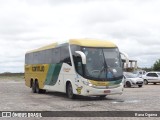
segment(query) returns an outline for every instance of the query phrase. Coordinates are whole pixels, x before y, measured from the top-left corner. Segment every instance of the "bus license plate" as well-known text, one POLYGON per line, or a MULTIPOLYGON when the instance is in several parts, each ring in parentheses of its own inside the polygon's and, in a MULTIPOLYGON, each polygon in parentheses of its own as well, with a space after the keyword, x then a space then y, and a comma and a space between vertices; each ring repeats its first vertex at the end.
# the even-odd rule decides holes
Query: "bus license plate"
POLYGON ((104 90, 104 93, 110 93, 112 91, 108 90, 104 90))

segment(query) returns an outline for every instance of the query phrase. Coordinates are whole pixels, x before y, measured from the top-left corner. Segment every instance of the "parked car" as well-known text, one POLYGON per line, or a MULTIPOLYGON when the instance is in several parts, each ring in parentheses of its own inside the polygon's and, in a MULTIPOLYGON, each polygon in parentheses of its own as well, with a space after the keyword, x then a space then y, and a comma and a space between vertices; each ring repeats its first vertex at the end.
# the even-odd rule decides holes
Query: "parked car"
POLYGON ((146 71, 142 70, 138 70, 131 72, 136 75, 141 78, 142 78, 143 75, 145 75, 146 71))
POLYGON ((124 74, 124 87, 130 87, 135 86, 142 87, 143 85, 143 79, 138 77, 138 76, 135 75, 135 74, 127 72, 124 72, 123 76, 124 74))
POLYGON ((160 83, 160 72, 147 72, 146 74, 141 77, 144 79, 144 84, 148 85, 146 84, 151 83, 157 84, 155 83, 160 83))

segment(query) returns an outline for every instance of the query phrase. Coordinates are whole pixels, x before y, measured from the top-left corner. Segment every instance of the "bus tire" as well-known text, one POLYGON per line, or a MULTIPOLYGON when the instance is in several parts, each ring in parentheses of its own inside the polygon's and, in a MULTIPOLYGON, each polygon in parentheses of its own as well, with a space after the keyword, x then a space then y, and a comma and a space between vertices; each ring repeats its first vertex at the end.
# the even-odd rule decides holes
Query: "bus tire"
POLYGON ((107 95, 101 95, 99 96, 100 100, 104 99, 107 95))
POLYGON ((67 95, 68 98, 73 99, 75 98, 75 95, 73 93, 73 89, 71 83, 69 82, 66 87, 66 91, 67 95))
POLYGON ((36 93, 36 87, 34 79, 31 83, 32 84, 31 88, 32 86, 32 92, 35 93, 36 93))
POLYGON ((37 79, 35 82, 36 89, 36 93, 40 93, 38 94, 43 93, 47 92, 45 91, 47 90, 41 89, 39 88, 39 84, 37 79))

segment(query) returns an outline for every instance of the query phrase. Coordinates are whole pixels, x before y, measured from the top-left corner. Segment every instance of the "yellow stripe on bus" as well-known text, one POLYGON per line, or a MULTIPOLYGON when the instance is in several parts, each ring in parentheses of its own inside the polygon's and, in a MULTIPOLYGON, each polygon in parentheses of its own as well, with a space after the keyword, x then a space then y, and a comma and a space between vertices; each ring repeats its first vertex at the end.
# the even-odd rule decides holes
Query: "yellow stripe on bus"
POLYGON ((109 84, 109 82, 98 81, 90 80, 89 80, 93 85, 98 86, 108 86, 109 84))
POLYGON ((82 46, 89 47, 110 47, 108 48, 113 47, 118 47, 113 43, 111 42, 106 40, 106 41, 91 39, 72 39, 68 42, 71 44, 82 46))

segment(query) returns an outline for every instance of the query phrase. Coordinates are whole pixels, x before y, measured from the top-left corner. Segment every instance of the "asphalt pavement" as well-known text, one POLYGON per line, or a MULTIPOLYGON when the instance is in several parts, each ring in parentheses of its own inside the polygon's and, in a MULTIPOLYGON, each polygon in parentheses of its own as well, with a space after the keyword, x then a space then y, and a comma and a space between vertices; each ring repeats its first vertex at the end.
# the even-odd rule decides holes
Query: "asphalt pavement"
MULTIPOLYGON (((108 96, 102 100, 97 97, 85 97, 79 96, 75 99, 68 99, 64 93, 60 93, 51 91, 48 91, 44 94, 40 94, 32 93, 30 88, 26 87, 24 83, 24 80, 0 80, 0 111, 160 111, 160 84, 154 85, 153 84, 145 85, 141 88, 136 87, 134 88, 124 88, 124 91, 122 95, 112 95, 108 96)), ((136 119, 134 118, 129 118, 124 117, 123 119, 136 119)), ((98 117, 98 119, 104 119, 104 117, 98 117)), ((137 119, 144 119, 146 120, 146 118, 142 118, 140 117, 137 119)), ((115 117, 111 118, 110 116, 110 119, 116 119, 115 117)), ((72 118, 65 118, 68 119, 75 119, 71 117, 72 118)), ((61 119, 59 117, 55 119, 61 119)), ((74 118, 77 119, 82 119, 80 118, 74 118)), ((50 118, 46 118, 44 119, 48 119, 50 118)), ((155 118, 153 119, 157 119, 159 118, 155 118)), ((90 119, 92 118, 87 118, 90 119)))

